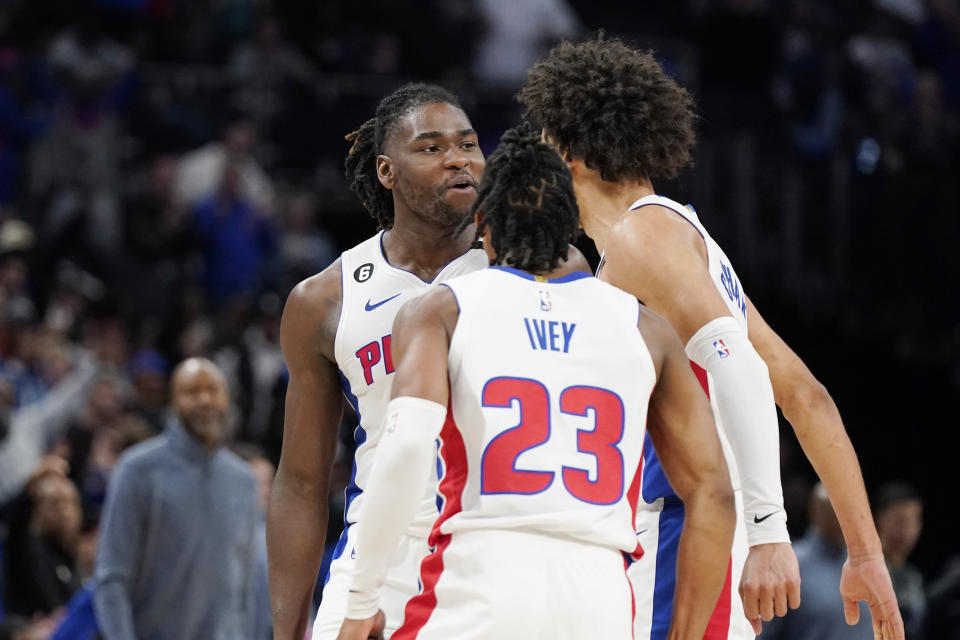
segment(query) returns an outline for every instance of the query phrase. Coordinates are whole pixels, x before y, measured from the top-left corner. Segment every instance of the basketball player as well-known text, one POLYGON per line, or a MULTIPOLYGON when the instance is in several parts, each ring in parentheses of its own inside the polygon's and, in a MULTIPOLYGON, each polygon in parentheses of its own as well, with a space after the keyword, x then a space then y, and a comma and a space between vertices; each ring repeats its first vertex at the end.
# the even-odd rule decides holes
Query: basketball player
POLYGON ((416 513, 439 437, 443 470, 440 491, 444 506, 429 538, 435 549, 421 565, 422 591, 406 606, 405 619, 393 640, 526 638, 626 640, 633 637, 632 596, 623 554, 642 554, 633 525, 645 424, 659 447, 664 465, 689 508, 678 565, 679 579, 672 637, 700 639, 724 580, 735 519, 732 487, 708 404, 690 370, 680 342, 665 320, 641 307, 635 298, 560 262, 579 222, 570 176, 559 156, 528 127, 508 131, 488 165, 475 208, 491 268, 450 280, 400 309, 393 330, 397 372, 380 445, 368 483, 365 508, 377 514, 378 528, 362 527, 357 538, 357 558, 341 640, 366 640, 379 632, 378 598, 387 564, 406 525, 416 513))
MULTIPOLYGON (((471 123, 453 95, 439 87, 413 83, 382 99, 375 116, 347 137, 353 144, 345 163, 347 179, 383 231, 350 250, 321 273, 298 284, 287 301, 281 325, 281 343, 290 375, 286 399, 283 448, 271 496, 267 533, 274 632, 277 640, 302 640, 325 539, 329 482, 345 394, 361 422, 354 435, 357 447, 351 481, 346 491, 345 528, 335 550, 313 631, 314 640, 334 639, 342 621, 364 487, 380 434, 379 427, 389 396, 395 366, 391 353, 391 326, 402 303, 455 275, 487 267, 485 252, 470 248, 475 234, 469 222, 484 161, 471 123)), ((388 578, 381 603, 387 615, 387 636, 401 622, 404 602, 418 591, 419 561, 427 551, 426 536, 437 515, 434 486, 423 495, 420 518, 408 527, 388 578)), ((571 261, 588 269, 582 255, 571 248, 571 261)))
MULTIPOLYGON (((740 585, 741 599, 731 598, 729 582, 710 624, 709 638, 748 638, 761 631, 761 622, 799 605, 799 571, 787 533, 780 484, 776 402, 792 425, 803 448, 827 488, 841 523, 849 555, 840 585, 848 622, 856 623, 858 599, 868 602, 878 637, 903 638, 902 624, 871 516, 857 459, 832 399, 804 364, 764 321, 745 294, 728 258, 711 238, 692 210, 655 194, 651 179, 673 177, 688 163, 694 142, 691 99, 650 56, 614 40, 595 40, 579 44, 563 43, 532 68, 518 97, 570 166, 584 228, 604 256, 599 277, 636 296, 672 323, 713 402, 722 439, 732 452, 730 464, 741 515, 734 547, 731 582, 740 585)), ((653 448, 647 448, 641 494, 647 507, 638 520, 637 531, 647 530, 640 541, 651 552, 631 569, 638 585, 637 637, 664 638, 672 599, 675 546, 684 507, 663 475, 653 448)))
MULTIPOLYGON (((470 215, 485 162, 470 122, 454 96, 440 87, 416 84, 402 87, 381 101, 375 116, 347 137, 353 144, 345 164, 351 186, 383 231, 346 252, 326 270, 300 283, 289 296, 282 318, 281 343, 290 376, 286 399, 282 452, 271 496, 267 532, 274 633, 277 640, 302 640, 322 554, 327 523, 328 489, 345 394, 361 421, 354 435, 357 448, 350 484, 346 490, 345 528, 336 548, 314 627, 314 639, 334 639, 343 619, 358 518, 372 455, 380 438, 379 426, 389 395, 394 369, 390 348, 391 327, 402 302, 453 276, 487 267, 486 254, 470 247, 475 233, 461 224, 470 215)), ((404 602, 417 591, 418 562, 427 551, 426 534, 436 514, 435 496, 424 492, 421 506, 426 521, 410 523, 384 593, 384 609, 394 629, 400 622, 404 602)))

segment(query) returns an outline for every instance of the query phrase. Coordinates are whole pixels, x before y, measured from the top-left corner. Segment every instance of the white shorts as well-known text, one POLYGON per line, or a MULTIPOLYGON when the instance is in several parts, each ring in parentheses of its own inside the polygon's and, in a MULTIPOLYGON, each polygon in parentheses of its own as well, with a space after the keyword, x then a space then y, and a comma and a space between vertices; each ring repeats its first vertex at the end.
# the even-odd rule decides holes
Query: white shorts
POLYGON ((407 604, 404 625, 393 635, 393 640, 521 640, 582 640, 586 638, 609 640, 632 640, 632 596, 623 554, 617 550, 530 532, 503 530, 472 530, 441 537, 434 552, 423 561, 421 575, 424 590, 407 604))
MULTIPOLYGON (((633 585, 636 601, 635 636, 637 640, 663 640, 666 636, 672 615, 676 575, 677 548, 684 517, 684 506, 678 502, 668 502, 661 508, 651 505, 638 511, 636 521, 639 541, 645 551, 643 557, 629 566, 628 574, 633 585)), ((738 588, 748 549, 742 511, 742 491, 735 491, 737 519, 730 565, 724 586, 703 640, 753 640, 755 636, 752 627, 744 614, 738 588)))
MULTIPOLYGON (((408 600, 419 592, 419 572, 421 560, 430 552, 426 539, 405 534, 391 559, 385 583, 381 591, 380 606, 386 617, 385 637, 389 638, 400 625, 403 619, 404 606, 408 600)), ((335 640, 338 634, 345 616, 348 591, 351 581, 354 562, 354 552, 358 524, 352 524, 346 531, 346 538, 338 547, 342 553, 331 562, 329 577, 323 589, 322 598, 313 627, 312 640, 335 640)))

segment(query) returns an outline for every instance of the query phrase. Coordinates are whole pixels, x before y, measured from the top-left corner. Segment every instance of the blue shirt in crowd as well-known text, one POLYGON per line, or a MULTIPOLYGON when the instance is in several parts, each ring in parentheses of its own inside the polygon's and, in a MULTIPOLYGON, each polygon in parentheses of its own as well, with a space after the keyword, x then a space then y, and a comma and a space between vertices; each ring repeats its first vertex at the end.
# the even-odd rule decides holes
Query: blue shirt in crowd
POLYGON ((843 602, 839 589, 842 567, 846 557, 845 550, 832 545, 816 532, 812 530, 794 545, 800 568, 801 578, 801 603, 798 609, 788 611, 787 616, 763 623, 763 631, 757 640, 873 640, 874 636, 869 611, 865 603, 860 603, 860 619, 856 626, 848 626, 845 621, 843 602))

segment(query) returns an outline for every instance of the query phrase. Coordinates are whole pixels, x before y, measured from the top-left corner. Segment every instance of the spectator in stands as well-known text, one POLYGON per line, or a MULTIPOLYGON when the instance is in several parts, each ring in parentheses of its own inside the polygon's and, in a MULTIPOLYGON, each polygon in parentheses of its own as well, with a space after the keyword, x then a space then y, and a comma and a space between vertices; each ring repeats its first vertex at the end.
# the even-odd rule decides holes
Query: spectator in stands
POLYGON ((167 380, 169 372, 169 366, 167 360, 158 351, 151 349, 142 349, 133 354, 129 363, 129 373, 134 392, 132 403, 132 408, 135 413, 149 424, 155 433, 159 433, 163 428, 167 419, 168 409, 168 397, 167 380))
POLYGON ((907 560, 916 545, 922 530, 923 518, 923 506, 920 494, 914 487, 904 482, 887 483, 877 490, 874 500, 874 516, 902 616, 907 640, 916 640, 923 637, 923 629, 927 606, 922 573, 907 560))
POLYGON ((237 188, 242 199, 263 212, 272 213, 274 202, 274 189, 271 181, 251 154, 255 140, 255 129, 249 120, 238 118, 227 127, 222 140, 208 144, 186 155, 181 159, 174 188, 178 202, 189 208, 214 195, 220 188, 228 165, 232 165, 237 172, 237 188))
POLYGON ((200 240, 205 261, 204 283, 209 301, 213 304, 220 304, 234 297, 254 294, 260 286, 263 273, 275 251, 276 235, 273 225, 245 193, 242 184, 242 168, 234 162, 228 162, 224 167, 220 186, 215 194, 200 201, 194 209, 193 223, 200 240))
POLYGON ((77 544, 81 530, 82 514, 78 492, 66 476, 67 464, 61 457, 49 456, 35 469, 25 489, 9 506, 7 520, 9 531, 4 558, 5 605, 8 612, 30 618, 47 615, 62 607, 81 584, 76 565, 77 544))
POLYGON ((255 578, 251 611, 254 619, 252 640, 271 640, 273 635, 272 618, 268 587, 266 532, 266 519, 270 493, 275 473, 275 467, 265 456, 259 447, 240 442, 235 448, 235 452, 249 464, 256 481, 259 516, 256 532, 256 561, 255 578))
POLYGON ((175 640, 252 637, 252 599, 256 557, 255 535, 258 511, 254 479, 248 465, 224 447, 229 399, 223 374, 211 361, 195 357, 179 364, 172 377, 172 407, 175 414, 164 434, 125 451, 112 477, 107 495, 96 567, 94 601, 97 620, 105 640, 131 640, 138 637, 175 640))
POLYGON ((954 556, 947 564, 943 572, 930 586, 927 592, 928 598, 928 605, 926 625, 925 629, 926 637, 932 640, 960 640, 960 556, 954 556))
POLYGON ((808 505, 809 528, 805 536, 794 544, 801 572, 801 607, 788 611, 786 616, 763 623, 762 640, 873 640, 874 636, 869 612, 865 603, 859 603, 860 619, 853 628, 846 623, 842 600, 836 596, 843 565, 847 555, 841 529, 825 488, 818 482, 809 494, 808 505))
MULTIPOLYGON (((0 506, 21 490, 40 461, 50 443, 56 442, 65 431, 73 414, 82 407, 88 390, 96 377, 97 366, 93 358, 84 352, 76 350, 72 358, 73 364, 69 374, 62 378, 43 399, 28 406, 11 410, 12 394, 7 384, 7 393, 0 392, 0 415, 7 415, 7 436, 0 441, 0 506)), ((0 379, 0 388, 5 387, 5 382, 0 379)))

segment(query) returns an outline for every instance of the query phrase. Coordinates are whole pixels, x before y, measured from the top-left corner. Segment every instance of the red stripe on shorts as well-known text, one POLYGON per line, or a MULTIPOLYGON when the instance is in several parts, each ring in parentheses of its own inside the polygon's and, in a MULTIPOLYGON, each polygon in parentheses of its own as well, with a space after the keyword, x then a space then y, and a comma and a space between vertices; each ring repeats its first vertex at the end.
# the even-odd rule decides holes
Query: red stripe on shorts
MULTIPOLYGON (((636 601, 633 586, 629 576, 628 569, 630 564, 624 556, 624 564, 625 576, 630 590, 631 610, 631 638, 635 639, 636 601)), ((643 552, 641 547, 640 553, 643 552)))
POLYGON ((721 591, 720 597, 708 623, 707 629, 703 640, 727 640, 729 632, 731 607, 732 560, 728 562, 728 569, 725 581, 721 591))
POLYGON ((451 535, 441 534, 440 529, 444 522, 462 509, 461 497, 467 480, 467 457, 464 442, 453 417, 452 408, 448 400, 447 417, 440 435, 441 444, 440 455, 444 464, 444 475, 439 484, 438 490, 444 499, 443 510, 435 523, 428 540, 429 544, 436 549, 421 562, 421 592, 409 600, 405 608, 403 625, 392 635, 393 640, 414 640, 427 622, 437 604, 435 588, 443 569, 443 553, 451 541, 451 535))
MULTIPOLYGON (((627 497, 630 508, 631 517, 630 526, 631 528, 635 526, 637 509, 641 484, 643 462, 643 458, 641 454, 636 472, 627 492, 627 497)), ((644 551, 638 540, 636 547, 630 554, 634 560, 638 560, 644 555, 644 551)))

